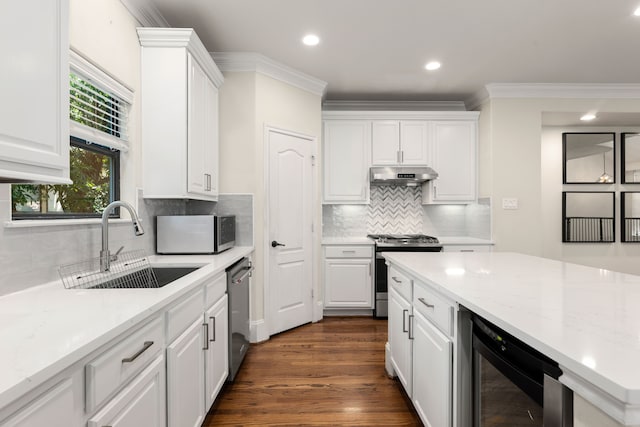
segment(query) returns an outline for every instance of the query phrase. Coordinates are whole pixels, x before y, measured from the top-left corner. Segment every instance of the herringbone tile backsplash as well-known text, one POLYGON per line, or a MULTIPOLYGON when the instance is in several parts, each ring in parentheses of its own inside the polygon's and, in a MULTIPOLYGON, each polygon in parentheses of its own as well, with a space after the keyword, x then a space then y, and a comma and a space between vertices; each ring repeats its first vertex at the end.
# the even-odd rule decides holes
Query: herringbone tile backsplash
POLYGON ((411 234, 422 233, 423 227, 423 210, 421 204, 421 187, 394 186, 372 186, 370 195, 371 201, 367 211, 367 232, 373 234, 397 234, 406 233, 411 234))

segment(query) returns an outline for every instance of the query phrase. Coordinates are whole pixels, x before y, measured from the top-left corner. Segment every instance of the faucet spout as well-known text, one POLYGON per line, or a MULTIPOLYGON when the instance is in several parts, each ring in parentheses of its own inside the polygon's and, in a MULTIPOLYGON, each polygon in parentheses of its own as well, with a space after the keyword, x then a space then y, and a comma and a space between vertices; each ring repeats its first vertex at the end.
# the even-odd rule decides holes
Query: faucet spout
POLYGON ((109 271, 110 268, 111 258, 108 245, 108 222, 109 214, 117 207, 124 207, 130 213, 135 235, 139 236, 144 234, 144 230, 142 226, 135 210, 129 203, 121 201, 114 201, 105 208, 102 214, 101 226, 102 230, 102 247, 100 253, 100 271, 102 272, 109 271))

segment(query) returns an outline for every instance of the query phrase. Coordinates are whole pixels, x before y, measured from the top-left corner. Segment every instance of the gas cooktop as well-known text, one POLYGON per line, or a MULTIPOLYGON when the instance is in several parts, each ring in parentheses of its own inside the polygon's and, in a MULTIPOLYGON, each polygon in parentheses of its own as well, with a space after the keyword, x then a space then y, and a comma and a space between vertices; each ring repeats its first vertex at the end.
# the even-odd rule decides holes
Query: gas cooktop
POLYGON ((409 246, 418 247, 441 246, 437 238, 436 237, 420 234, 369 234, 368 237, 375 241, 377 247, 395 247, 400 246, 405 247, 409 246))

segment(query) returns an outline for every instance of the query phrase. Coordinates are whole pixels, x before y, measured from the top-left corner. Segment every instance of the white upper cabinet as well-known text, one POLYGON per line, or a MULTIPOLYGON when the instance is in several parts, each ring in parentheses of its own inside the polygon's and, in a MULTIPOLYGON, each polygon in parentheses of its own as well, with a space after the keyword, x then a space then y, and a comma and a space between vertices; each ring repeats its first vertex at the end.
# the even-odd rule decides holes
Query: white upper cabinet
POLYGON ((51 0, 38 2, 6 2, 0 17, 0 50, 2 54, 0 69, 0 92, 2 96, 2 105, 0 109, 0 182, 72 183, 69 179, 69 79, 68 0, 51 0))
POLYGON ((151 198, 182 198, 216 201, 218 196, 218 152, 219 148, 218 133, 218 89, 223 82, 223 77, 206 49, 192 29, 166 28, 139 28, 138 33, 142 49, 142 128, 144 196, 151 198))
POLYGON ((324 125, 323 139, 324 157, 324 180, 323 203, 352 203, 366 204, 369 200, 369 176, 370 158, 371 122, 364 120, 325 120, 324 125))
POLYGON ((437 179, 429 182, 423 186, 423 203, 468 203, 476 200, 477 175, 476 167, 477 127, 477 120, 461 120, 459 121, 437 121, 433 123, 433 138, 432 142, 433 158, 433 168, 439 175, 437 179))
POLYGON ((425 121, 403 121, 384 120, 380 121, 373 121, 372 126, 372 166, 403 165, 412 166, 417 165, 426 166, 430 166, 430 155, 428 133, 429 123, 425 121))

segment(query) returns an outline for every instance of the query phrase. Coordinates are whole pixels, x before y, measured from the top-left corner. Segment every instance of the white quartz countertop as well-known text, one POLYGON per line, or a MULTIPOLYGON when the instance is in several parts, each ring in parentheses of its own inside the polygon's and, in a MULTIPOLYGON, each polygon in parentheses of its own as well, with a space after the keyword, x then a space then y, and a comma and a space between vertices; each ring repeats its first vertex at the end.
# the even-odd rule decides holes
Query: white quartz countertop
POLYGON ((78 361, 133 326, 162 309, 175 300, 201 284, 207 278, 220 272, 241 258, 253 252, 253 247, 236 247, 217 255, 150 256, 151 265, 194 267, 202 267, 194 272, 164 287, 156 289, 110 289, 76 290, 65 289, 61 281, 57 281, 0 297, 0 364, 2 368, 0 376, 0 409, 14 400, 78 361))
POLYGON ((453 300, 492 322, 558 362, 564 373, 560 380, 574 390, 624 424, 638 424, 640 404, 640 276, 626 274, 520 254, 495 252, 477 253, 383 253, 387 260, 434 287, 453 300))

